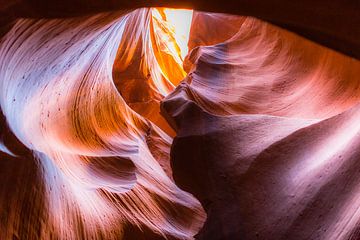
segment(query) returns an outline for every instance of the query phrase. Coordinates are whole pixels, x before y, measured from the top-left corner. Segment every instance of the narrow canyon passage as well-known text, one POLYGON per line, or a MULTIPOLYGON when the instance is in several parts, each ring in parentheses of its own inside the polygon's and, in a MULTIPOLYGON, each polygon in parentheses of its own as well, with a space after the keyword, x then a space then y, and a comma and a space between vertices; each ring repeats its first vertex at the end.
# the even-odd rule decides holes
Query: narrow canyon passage
POLYGON ((0 41, 0 105, 1 109, 0 168, 0 239, 222 239, 358 239, 360 170, 358 147, 360 110, 360 64, 359 60, 327 48, 293 33, 253 17, 158 7, 122 10, 62 18, 19 18, 10 25, 0 41))

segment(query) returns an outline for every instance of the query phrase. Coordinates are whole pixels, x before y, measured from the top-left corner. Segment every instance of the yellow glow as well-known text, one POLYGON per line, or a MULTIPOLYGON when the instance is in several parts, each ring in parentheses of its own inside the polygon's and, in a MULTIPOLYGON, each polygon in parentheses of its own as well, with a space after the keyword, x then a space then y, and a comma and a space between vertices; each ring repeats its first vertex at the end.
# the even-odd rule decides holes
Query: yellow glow
POLYGON ((177 9, 173 9, 166 8, 164 11, 168 23, 172 29, 174 33, 174 37, 181 51, 180 53, 182 60, 184 59, 188 52, 188 43, 191 24, 193 11, 191 10, 177 9))
MULTIPOLYGON (((165 95, 175 87, 187 75, 183 68, 183 62, 188 52, 188 44, 193 11, 192 10, 160 8, 152 8, 152 19, 150 37, 151 37, 152 47, 158 68, 161 73, 162 78, 153 77, 153 81, 155 81, 157 86, 161 86, 161 93, 165 95), (166 79, 166 82, 165 82, 161 79, 166 79)), ((156 68, 152 68, 153 72, 156 68)), ((155 73, 151 75, 155 75, 155 73)))
MULTIPOLYGON (((152 13, 153 18, 158 20, 161 19, 164 24, 165 24, 169 34, 173 37, 175 41, 174 43, 180 50, 179 54, 182 60, 184 59, 188 52, 188 43, 192 18, 193 10, 181 9, 159 8, 155 8, 152 13)), ((170 47, 173 44, 169 44, 170 47)), ((171 49, 174 50, 176 49, 171 49)))

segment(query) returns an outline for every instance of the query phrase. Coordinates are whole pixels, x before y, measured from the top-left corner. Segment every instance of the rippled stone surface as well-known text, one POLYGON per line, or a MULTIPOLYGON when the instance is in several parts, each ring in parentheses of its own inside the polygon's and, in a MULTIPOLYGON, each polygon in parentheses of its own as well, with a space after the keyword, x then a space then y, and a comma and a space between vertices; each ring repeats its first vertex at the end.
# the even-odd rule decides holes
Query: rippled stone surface
POLYGON ((1 5, 0 76, 0 105, 2 114, 0 120, 0 239, 277 239, 358 239, 358 192, 359 168, 358 159, 360 63, 356 58, 359 50, 358 30, 349 24, 356 23, 358 16, 338 19, 338 24, 331 26, 327 20, 339 5, 350 17, 358 6, 354 4, 313 5, 310 11, 307 1, 291 10, 292 3, 282 4, 284 14, 279 14, 275 2, 269 14, 261 10, 271 8, 263 3, 244 3, 239 9, 229 2, 221 6, 211 2, 156 3, 73 2, 11 1, 1 5), (196 9, 256 16, 308 37, 316 43, 256 18, 208 12, 162 8, 132 8, 156 5, 190 6, 196 9), (324 44, 342 52, 337 52, 318 44, 324 44), (310 15, 317 9, 324 9, 317 15, 310 15))

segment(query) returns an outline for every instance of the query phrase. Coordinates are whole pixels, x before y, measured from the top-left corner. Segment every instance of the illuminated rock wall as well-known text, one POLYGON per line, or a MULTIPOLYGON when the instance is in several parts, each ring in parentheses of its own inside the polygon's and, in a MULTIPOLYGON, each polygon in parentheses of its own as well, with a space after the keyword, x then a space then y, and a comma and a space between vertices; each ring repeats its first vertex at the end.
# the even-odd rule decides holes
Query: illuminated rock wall
MULTIPOLYGON (((158 10, 140 9, 129 13, 99 14, 95 16, 61 20, 39 20, 23 19, 18 21, 2 40, 0 52, 1 58, 0 75, 1 107, 10 130, 32 154, 26 155, 26 161, 32 161, 36 169, 34 173, 42 187, 32 186, 38 193, 18 206, 10 204, 1 238, 10 239, 13 234, 19 234, 19 239, 92 239, 121 239, 126 224, 145 227, 158 234, 178 238, 190 238, 199 230, 206 216, 196 198, 179 189, 172 181, 169 165, 169 154, 172 138, 157 126, 131 109, 118 91, 113 80, 113 65, 115 74, 125 70, 134 58, 141 58, 141 67, 126 73, 122 78, 130 78, 135 74, 148 78, 135 81, 147 81, 146 86, 129 85, 124 94, 132 95, 130 91, 136 91, 140 95, 149 94, 154 103, 173 88, 171 72, 165 76, 161 64, 173 60, 172 67, 185 76, 181 66, 177 66, 180 57, 167 49, 168 45, 160 41, 172 37, 171 32, 165 33, 166 25, 160 29, 154 24, 161 24, 161 16, 154 22, 153 12, 158 10), (39 230, 27 235, 16 227, 17 223, 23 228, 31 229, 35 224, 21 215, 21 206, 29 204, 35 205, 42 201, 42 206, 36 206, 39 211, 43 205, 47 209, 38 225, 39 230), (141 51, 131 44, 143 42, 141 51)), ((146 101, 137 101, 137 110, 141 115, 148 105, 159 113, 159 104, 153 106, 146 101)), ((29 181, 24 173, 20 181, 29 181)), ((16 152, 3 151, 16 157, 16 152)), ((9 148, 4 144, 3 149, 9 148)))
POLYGON ((255 18, 194 11, 157 8, 142 9, 95 14, 79 17, 52 19, 18 18, 0 41, 0 106, 2 111, 0 149, 0 239, 191 239, 195 236, 199 239, 358 239, 358 183, 360 168, 358 158, 360 62, 255 18))

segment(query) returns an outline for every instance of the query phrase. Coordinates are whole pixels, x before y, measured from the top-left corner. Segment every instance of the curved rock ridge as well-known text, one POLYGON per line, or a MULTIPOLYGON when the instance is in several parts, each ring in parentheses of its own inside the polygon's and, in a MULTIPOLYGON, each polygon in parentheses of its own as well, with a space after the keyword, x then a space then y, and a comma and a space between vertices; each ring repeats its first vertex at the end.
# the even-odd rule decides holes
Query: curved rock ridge
POLYGON ((296 240, 315 239, 359 239, 359 155, 359 80, 360 62, 315 44, 271 25, 252 18, 240 17, 234 21, 239 27, 225 23, 226 16, 198 13, 194 13, 193 27, 189 42, 192 47, 183 65, 189 74, 180 85, 162 101, 162 113, 177 132, 171 148, 171 164, 175 183, 199 199, 207 213, 207 220, 196 238, 205 240, 238 239, 292 239, 296 240), (207 34, 210 27, 204 27, 206 22, 211 22, 212 34, 207 34))
POLYGON ((226 15, 207 14, 197 13, 194 18, 193 26, 189 41, 189 45, 191 50, 184 64, 188 76, 181 86, 171 94, 176 95, 179 90, 185 88, 190 98, 209 112, 222 115, 244 113, 266 114, 289 117, 322 119, 338 114, 357 103, 360 97, 359 86, 360 65, 359 61, 330 50, 272 25, 253 18, 245 17, 229 17, 229 21, 225 22, 226 15), (206 22, 211 22, 207 27, 203 27, 206 22))
MULTIPOLYGON (((0 103, 8 128, 27 151, 23 154, 5 144, 1 145, 6 161, 12 161, 17 154, 32 168, 31 173, 21 167, 18 174, 5 171, 6 177, 17 175, 19 181, 29 182, 29 193, 25 196, 16 195, 8 207, 1 224, 0 239, 133 239, 126 226, 132 225, 151 232, 158 238, 190 239, 201 227, 205 217, 202 207, 194 197, 178 188, 172 181, 169 167, 169 154, 172 138, 153 123, 130 108, 115 86, 112 76, 128 67, 132 59, 141 58, 141 67, 135 72, 130 70, 122 77, 131 79, 131 75, 146 72, 151 99, 157 101, 175 86, 169 80, 178 81, 186 75, 181 66, 180 53, 169 50, 169 44, 161 42, 167 40, 179 49, 169 29, 162 9, 140 9, 130 12, 105 13, 92 16, 64 19, 19 19, 12 28, 1 40, 0 53, 0 103), (178 73, 163 71, 163 65, 172 60, 172 70, 178 69, 178 73), (144 48, 138 53, 132 44, 142 42, 144 48), (37 211, 41 212, 39 221, 35 219, 37 211)), ((14 186, 21 192, 23 186, 14 186)), ((8 171, 14 167, 9 163, 8 171)))

